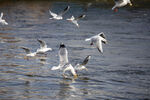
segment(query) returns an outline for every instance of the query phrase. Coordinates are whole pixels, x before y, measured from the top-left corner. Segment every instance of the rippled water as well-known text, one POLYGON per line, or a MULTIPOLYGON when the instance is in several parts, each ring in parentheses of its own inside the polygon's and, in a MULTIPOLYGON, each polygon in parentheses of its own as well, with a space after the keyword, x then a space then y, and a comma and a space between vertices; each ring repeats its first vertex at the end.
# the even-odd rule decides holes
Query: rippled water
POLYGON ((92 6, 85 10, 85 6, 83 4, 68 2, 47 2, 49 1, 25 2, 19 1, 17 2, 2 2, 0 8, 0 12, 4 12, 4 17, 9 24, 8 26, 4 26, 0 25, 0 99, 11 100, 22 100, 26 99, 35 100, 47 99, 60 100, 92 100, 96 99, 98 100, 102 99, 109 100, 146 100, 150 99, 150 23, 150 8, 128 8, 128 7, 120 9, 118 13, 111 12, 111 6, 109 7, 99 6, 99 4, 92 5, 92 6), (75 80, 63 78, 60 71, 51 71, 50 67, 58 65, 58 50, 60 42, 64 42, 66 44, 69 54, 69 60, 74 66, 77 62, 81 62, 87 55, 93 55, 87 66, 88 72, 85 71, 79 72, 79 77, 75 80), (68 5, 72 7, 64 16, 65 19, 73 15, 77 16, 81 14, 86 14, 86 18, 79 21, 80 29, 65 20, 58 21, 52 20, 48 20, 50 16, 48 10, 50 9, 55 12, 59 12, 68 5), (48 52, 43 55, 39 54, 38 56, 27 59, 24 58, 25 52, 19 47, 24 46, 32 49, 30 51, 34 51, 40 46, 36 39, 41 39, 46 41, 49 47, 53 48, 53 52, 48 52), (103 45, 104 53, 100 54, 97 49, 91 48, 88 43, 83 40, 100 32, 104 32, 108 41, 108 45, 103 45))

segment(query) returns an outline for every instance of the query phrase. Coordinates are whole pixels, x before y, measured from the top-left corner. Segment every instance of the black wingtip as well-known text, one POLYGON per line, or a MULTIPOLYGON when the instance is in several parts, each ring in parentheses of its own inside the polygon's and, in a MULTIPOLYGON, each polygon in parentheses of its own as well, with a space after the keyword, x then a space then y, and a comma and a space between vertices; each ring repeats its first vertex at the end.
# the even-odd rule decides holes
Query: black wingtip
POLYGON ((71 8, 70 7, 70 6, 68 6, 63 10, 66 11, 71 8))

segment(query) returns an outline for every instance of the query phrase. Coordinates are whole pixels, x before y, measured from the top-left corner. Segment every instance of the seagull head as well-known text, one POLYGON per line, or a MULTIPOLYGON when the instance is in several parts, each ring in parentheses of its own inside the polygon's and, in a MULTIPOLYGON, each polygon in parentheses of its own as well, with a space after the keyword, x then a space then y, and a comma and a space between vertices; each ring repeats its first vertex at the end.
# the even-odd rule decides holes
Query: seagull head
POLYGON ((65 48, 65 46, 62 42, 60 45, 60 48, 65 48))

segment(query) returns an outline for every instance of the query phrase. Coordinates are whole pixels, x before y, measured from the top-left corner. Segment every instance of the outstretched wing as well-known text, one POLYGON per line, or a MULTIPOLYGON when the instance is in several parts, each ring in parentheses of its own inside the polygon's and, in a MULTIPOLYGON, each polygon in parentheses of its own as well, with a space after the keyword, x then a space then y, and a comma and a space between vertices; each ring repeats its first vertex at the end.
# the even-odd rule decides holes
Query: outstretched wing
POLYGON ((81 15, 74 20, 78 20, 83 18, 87 15, 81 15))
POLYGON ((31 53, 30 52, 30 49, 26 47, 20 47, 20 48, 24 49, 27 54, 31 53))
POLYGON ((99 39, 97 39, 96 44, 96 46, 99 52, 102 53, 103 53, 102 45, 102 41, 99 39))
POLYGON ((53 15, 51 16, 56 17, 58 15, 54 13, 49 10, 50 15, 53 15))
POLYGON ((89 54, 80 65, 86 65, 91 57, 89 54))
POLYGON ((63 10, 65 11, 62 11, 59 15, 61 16, 67 12, 70 8, 70 6, 68 6, 63 10))
POLYGON ((100 35, 98 36, 102 37, 102 41, 105 45, 107 42, 106 37, 104 33, 102 32, 98 34, 100 35))
POLYGON ((40 43, 41 48, 42 47, 46 47, 46 45, 45 41, 43 41, 39 39, 36 40, 40 43))
POLYGON ((2 19, 3 15, 3 13, 2 11, 0 18, 2 19))

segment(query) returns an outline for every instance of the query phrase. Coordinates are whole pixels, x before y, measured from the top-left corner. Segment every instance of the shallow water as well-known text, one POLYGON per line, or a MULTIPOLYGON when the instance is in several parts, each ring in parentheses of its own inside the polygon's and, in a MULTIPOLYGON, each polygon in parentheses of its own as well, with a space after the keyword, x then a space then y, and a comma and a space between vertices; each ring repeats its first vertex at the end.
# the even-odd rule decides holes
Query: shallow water
POLYGON ((11 100, 22 100, 26 99, 33 100, 51 100, 49 99, 58 100, 98 100, 102 99, 109 100, 144 100, 150 99, 150 49, 150 8, 129 8, 127 7, 120 9, 118 13, 111 12, 111 7, 105 7, 98 4, 93 5, 87 9, 83 9, 86 7, 82 3, 64 2, 37 1, 31 2, 17 1, 19 2, 5 2, 1 4, 0 11, 4 13, 4 17, 9 24, 8 26, 0 26, 0 99, 11 100), (85 71, 79 72, 79 76, 76 80, 68 79, 63 79, 61 71, 50 71, 51 67, 58 65, 58 49, 61 42, 65 43, 68 49, 70 62, 74 65, 78 62, 80 62, 88 55, 92 55, 92 57, 87 65, 88 72, 85 71), (80 28, 77 28, 74 24, 70 23, 65 20, 58 21, 52 20, 48 20, 50 16, 48 10, 50 9, 55 12, 59 12, 68 5, 72 8, 64 15, 64 19, 72 16, 71 15, 77 16, 81 14, 86 14, 85 19, 79 20, 80 28), (39 54, 38 56, 27 59, 24 58, 25 52, 19 47, 24 46, 30 48, 32 52, 39 48, 39 44, 36 39, 41 39, 46 41, 48 46, 54 50, 43 55, 39 54), (95 35, 100 32, 104 32, 108 41, 108 45, 103 45, 104 53, 100 54, 97 49, 91 48, 88 42, 85 42, 84 39, 95 35))

